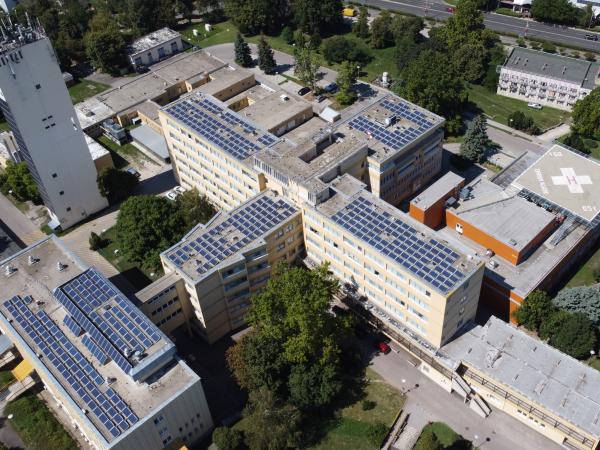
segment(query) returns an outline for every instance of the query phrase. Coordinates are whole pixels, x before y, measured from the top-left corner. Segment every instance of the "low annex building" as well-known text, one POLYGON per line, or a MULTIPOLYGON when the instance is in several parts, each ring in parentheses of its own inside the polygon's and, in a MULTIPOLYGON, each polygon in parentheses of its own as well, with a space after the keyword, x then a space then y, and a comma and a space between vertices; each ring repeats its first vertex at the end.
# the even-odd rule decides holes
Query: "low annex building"
POLYGON ((166 58, 184 50, 180 33, 165 27, 137 39, 131 44, 127 50, 127 54, 131 65, 135 69, 141 66, 149 66, 166 58))

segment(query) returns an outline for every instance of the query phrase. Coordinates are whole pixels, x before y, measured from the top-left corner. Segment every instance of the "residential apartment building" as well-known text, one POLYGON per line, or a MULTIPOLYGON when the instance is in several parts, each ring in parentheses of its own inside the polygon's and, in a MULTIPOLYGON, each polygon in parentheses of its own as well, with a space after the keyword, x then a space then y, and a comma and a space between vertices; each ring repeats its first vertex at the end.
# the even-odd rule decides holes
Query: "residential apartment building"
POLYGON ((0 330, 14 345, 23 359, 20 379, 9 388, 8 396, 16 396, 37 383, 42 383, 72 424, 80 447, 127 450, 137 448, 161 450, 174 445, 194 445, 210 434, 213 424, 200 378, 176 354, 175 345, 134 306, 119 290, 94 268, 88 268, 53 235, 2 261, 2 295, 0 307, 0 330))
POLYGON ((149 66, 184 50, 181 35, 177 32, 166 27, 134 40, 127 50, 127 54, 131 65, 135 69, 141 66, 149 66))
POLYGON ((556 108, 570 111, 577 100, 583 98, 600 83, 599 75, 600 65, 594 62, 518 47, 514 47, 500 70, 500 75, 497 92, 501 95, 556 108))
POLYGON ((4 40, 0 42, 0 106, 11 129, 18 147, 20 157, 25 161, 36 183, 42 199, 50 214, 52 227, 67 229, 109 205, 107 200, 100 195, 96 181, 96 170, 66 87, 50 42, 41 29, 23 28, 17 25, 11 28, 4 27, 4 40))

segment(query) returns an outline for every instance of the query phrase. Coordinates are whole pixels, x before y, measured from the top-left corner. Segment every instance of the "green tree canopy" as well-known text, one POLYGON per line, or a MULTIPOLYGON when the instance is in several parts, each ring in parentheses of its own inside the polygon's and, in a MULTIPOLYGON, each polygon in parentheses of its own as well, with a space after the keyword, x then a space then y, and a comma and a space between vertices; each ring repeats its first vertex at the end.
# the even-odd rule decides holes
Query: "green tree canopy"
POLYGON ((195 188, 185 192, 176 198, 175 204, 182 216, 185 225, 186 231, 199 224, 205 224, 216 214, 217 210, 205 194, 200 194, 198 190, 195 188))
POLYGON ((539 21, 557 23, 569 25, 573 25, 579 22, 581 15, 586 14, 567 0, 533 0, 530 11, 533 17, 539 21))
POLYGON ((339 91, 336 97, 339 103, 343 105, 348 105, 353 103, 357 99, 357 94, 354 88, 358 74, 358 68, 356 63, 352 61, 343 61, 338 70, 337 83, 339 87, 339 91))
POLYGON ((303 31, 309 34, 318 33, 329 34, 333 33, 341 28, 343 21, 342 12, 343 6, 341 0, 293 0, 293 10, 295 22, 303 31))
POLYGON ((462 73, 462 78, 466 81, 472 83, 478 83, 486 73, 486 64, 488 55, 488 51, 482 43, 468 43, 458 48, 454 53, 453 61, 455 65, 455 69, 458 73, 462 73))
POLYGON ((259 68, 266 74, 274 74, 276 70, 276 63, 274 58, 274 54, 272 49, 264 36, 261 36, 258 45, 258 54, 259 68))
POLYGON ((239 29, 243 33, 247 35, 255 35, 260 33, 277 34, 286 20, 289 13, 289 8, 287 0, 224 0, 225 13, 239 29))
POLYGON ((91 31, 86 34, 84 40, 86 52, 91 64, 96 68, 110 74, 117 74, 126 63, 125 55, 126 43, 119 30, 114 27, 110 27, 103 30, 95 31, 91 31))
POLYGON ((244 442, 244 437, 243 432, 239 430, 226 427, 218 427, 213 430, 212 437, 213 443, 217 446, 219 450, 242 450, 244 442))
POLYGON ((572 119, 572 130, 581 136, 600 140, 600 88, 595 88, 590 94, 576 102, 573 108, 572 119))
POLYGON ((396 15, 393 18, 390 26, 393 36, 396 41, 407 37, 418 43, 423 37, 419 34, 424 27, 424 20, 420 17, 396 15))
POLYGON ((467 100, 467 95, 462 80, 456 73, 449 58, 446 54, 432 50, 424 50, 414 60, 409 63, 401 74, 401 78, 394 88, 399 95, 437 114, 444 116, 447 121, 446 128, 451 132, 456 132, 460 129, 461 123, 460 115, 467 100))
POLYGON ((248 44, 244 39, 242 35, 238 32, 234 43, 235 61, 238 64, 243 67, 250 67, 252 64, 251 50, 248 44))
POLYGON ((14 164, 12 161, 8 161, 6 166, 5 173, 3 180, 2 192, 7 194, 10 190, 12 194, 17 200, 24 201, 31 201, 35 203, 40 203, 41 200, 37 185, 30 172, 26 163, 24 162, 14 164))
POLYGON ((554 305, 558 308, 574 313, 582 313, 596 326, 600 326, 600 290, 592 286, 580 286, 560 291, 553 300, 554 305))
POLYGON ((352 41, 342 36, 334 36, 324 40, 321 47, 321 51, 325 59, 330 63, 340 63, 347 60, 363 63, 367 62, 370 58, 368 53, 368 49, 364 48, 361 44, 352 41))
POLYGON ((583 313, 567 313, 567 315, 562 317, 560 321, 556 323, 556 328, 550 332, 549 343, 559 350, 577 359, 583 359, 590 356, 590 350, 594 350, 597 344, 596 329, 590 320, 583 313))
POLYGON ((359 13, 358 18, 353 27, 353 32, 359 37, 364 39, 368 37, 369 35, 368 10, 364 5, 359 8, 359 13))
POLYGON ((185 224, 181 213, 174 203, 163 197, 149 196, 134 196, 122 203, 116 222, 116 241, 120 250, 131 260, 149 268, 156 268, 160 266, 159 254, 179 240, 182 236, 185 228, 185 224))
POLYGON ((563 141, 564 144, 579 151, 583 153, 589 154, 592 152, 586 146, 584 141, 577 133, 571 132, 563 141))
POLYGON ((392 18, 389 11, 382 11, 381 14, 374 19, 371 25, 371 30, 370 43, 372 48, 379 49, 385 48, 394 44, 394 35, 392 29, 392 18))
POLYGON ((485 160, 488 149, 490 145, 490 141, 487 132, 487 123, 485 118, 481 113, 473 119, 468 128, 463 141, 460 146, 460 153, 463 158, 473 162, 481 162, 485 160))
POLYGON ((552 300, 546 292, 539 290, 535 290, 527 296, 521 305, 513 314, 518 323, 533 331, 538 331, 541 325, 555 309, 553 305, 552 300))
POLYGON ((314 91, 316 88, 317 77, 320 65, 320 59, 308 42, 301 46, 296 46, 294 49, 295 62, 294 73, 302 82, 306 84, 314 91))
POLYGON ((138 180, 136 176, 128 172, 111 167, 104 168, 98 173, 97 180, 98 187, 101 195, 110 199, 110 201, 116 202, 124 199, 130 195, 138 184, 138 180))

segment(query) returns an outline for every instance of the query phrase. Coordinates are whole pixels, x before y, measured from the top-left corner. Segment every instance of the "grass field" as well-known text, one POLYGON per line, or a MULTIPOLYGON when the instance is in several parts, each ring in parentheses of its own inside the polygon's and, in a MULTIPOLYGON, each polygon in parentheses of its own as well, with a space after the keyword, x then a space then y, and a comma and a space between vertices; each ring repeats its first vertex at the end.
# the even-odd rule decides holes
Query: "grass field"
POLYGON ((430 434, 434 434, 445 450, 446 449, 466 450, 474 447, 464 440, 463 441, 461 436, 444 423, 440 422, 433 422, 424 427, 418 441, 414 448, 419 448, 419 442, 423 437, 425 435, 430 434), (459 441, 461 445, 458 444, 459 441))
POLYGON ((314 450, 374 450, 379 448, 370 442, 367 436, 369 426, 380 422, 390 427, 403 405, 405 398, 399 391, 387 384, 373 371, 367 369, 367 376, 371 380, 365 389, 365 399, 375 402, 376 406, 370 410, 364 411, 361 406, 361 400, 337 412, 337 418, 328 430, 325 436, 318 445, 310 448, 314 450))
POLYGON ((0 390, 2 390, 6 387, 10 385, 15 379, 11 371, 7 370, 3 371, 0 371, 0 390))
POLYGON ((149 163, 156 164, 146 156, 132 144, 128 143, 120 146, 105 136, 101 136, 97 140, 106 148, 110 151, 115 167, 121 169, 133 163, 149 163))
POLYGON ((72 439, 59 422, 55 418, 43 401, 31 393, 28 393, 15 400, 7 404, 4 413, 6 416, 12 413, 12 417, 9 421, 20 436, 29 450, 71 450, 77 448, 77 444, 72 439))
POLYGON ((578 286, 587 286, 597 283, 594 279, 594 270, 600 270, 600 249, 598 249, 580 268, 567 284, 566 287, 570 288, 578 286))
POLYGON ((468 87, 469 99, 479 109, 493 120, 508 125, 508 115, 516 111, 520 111, 533 118, 536 124, 543 130, 554 126, 566 121, 570 118, 570 113, 545 106, 540 110, 527 107, 527 102, 498 95, 496 93, 489 91, 486 87, 477 85, 471 85, 468 87))
POLYGON ((68 89, 73 103, 74 104, 81 102, 95 95, 108 89, 111 86, 104 84, 100 83, 89 80, 83 79, 68 89))
POLYGON ((119 252, 115 254, 115 250, 119 248, 116 242, 115 230, 113 226, 104 232, 101 236, 108 244, 97 252, 108 261, 134 285, 137 289, 142 289, 163 275, 162 270, 155 271, 152 277, 151 272, 144 269, 134 262, 130 261, 119 252))

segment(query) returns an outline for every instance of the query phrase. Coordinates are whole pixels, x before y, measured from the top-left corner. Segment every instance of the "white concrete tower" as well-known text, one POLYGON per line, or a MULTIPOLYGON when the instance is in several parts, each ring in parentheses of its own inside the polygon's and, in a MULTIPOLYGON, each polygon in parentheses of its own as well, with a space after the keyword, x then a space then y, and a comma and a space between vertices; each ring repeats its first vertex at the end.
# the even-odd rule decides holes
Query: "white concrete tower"
POLYGON ((100 195, 96 181, 97 173, 63 78, 54 52, 50 42, 41 29, 12 26, 2 28, 0 47, 0 106, 12 130, 21 153, 37 183, 41 196, 53 219, 65 230, 108 205, 107 200, 100 195))

